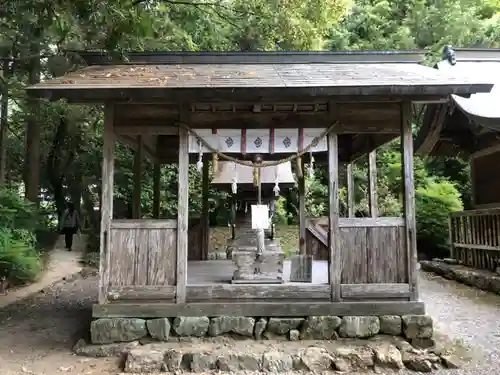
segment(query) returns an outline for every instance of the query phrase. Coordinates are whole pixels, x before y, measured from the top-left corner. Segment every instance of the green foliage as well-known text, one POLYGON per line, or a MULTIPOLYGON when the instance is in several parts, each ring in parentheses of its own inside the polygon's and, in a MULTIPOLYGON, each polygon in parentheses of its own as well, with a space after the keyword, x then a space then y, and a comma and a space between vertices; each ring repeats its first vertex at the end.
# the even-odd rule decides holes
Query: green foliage
POLYGON ((0 228, 0 278, 4 277, 12 283, 17 284, 33 281, 41 271, 42 265, 41 259, 30 241, 23 238, 17 238, 13 231, 7 228, 0 228))
POLYGON ((41 228, 40 223, 40 216, 34 205, 24 199, 16 189, 0 188, 0 277, 5 277, 11 282, 16 284, 31 281, 41 272, 42 263, 38 253, 35 247, 37 243, 35 233, 36 230, 41 228))
POLYGON ((419 250, 433 257, 443 257, 449 255, 449 243, 448 222, 450 214, 463 209, 460 194, 453 183, 445 180, 430 182, 427 186, 417 189, 416 194, 417 241, 419 250))
POLYGON ((287 224, 292 217, 292 214, 287 211, 286 208, 286 199, 282 197, 281 197, 277 200, 276 205, 276 212, 274 218, 274 222, 280 224, 287 224))

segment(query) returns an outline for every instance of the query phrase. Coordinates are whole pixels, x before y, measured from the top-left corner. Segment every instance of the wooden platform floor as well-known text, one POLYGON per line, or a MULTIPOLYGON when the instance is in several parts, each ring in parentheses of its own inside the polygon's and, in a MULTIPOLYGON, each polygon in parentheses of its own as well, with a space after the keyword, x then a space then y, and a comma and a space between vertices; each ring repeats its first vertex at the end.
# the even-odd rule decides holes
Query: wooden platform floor
MULTIPOLYGON (((227 284, 231 283, 232 276, 235 269, 234 263, 230 260, 212 260, 208 261, 188 261, 188 285, 203 284, 227 284)), ((312 278, 312 284, 328 284, 328 261, 313 261, 312 278)), ((291 266, 291 261, 286 260, 284 263, 284 278, 286 283, 289 283, 291 266)))

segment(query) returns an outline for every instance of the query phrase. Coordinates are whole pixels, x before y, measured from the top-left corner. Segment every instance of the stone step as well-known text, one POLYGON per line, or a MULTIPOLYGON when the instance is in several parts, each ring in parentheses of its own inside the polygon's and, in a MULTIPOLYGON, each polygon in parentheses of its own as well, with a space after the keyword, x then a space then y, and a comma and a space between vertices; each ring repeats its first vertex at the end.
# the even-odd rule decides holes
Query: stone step
POLYGON ((208 340, 192 339, 187 342, 163 343, 154 343, 128 348, 124 354, 126 355, 124 373, 154 373, 166 371, 176 373, 184 372, 203 373, 215 371, 234 372, 244 371, 281 373, 294 371, 327 372, 373 371, 374 369, 401 370, 406 367, 413 370, 428 372, 434 369, 440 369, 449 362, 434 353, 414 349, 404 340, 381 338, 361 343, 353 340, 313 341, 278 341, 274 340, 260 341, 225 338, 208 340))

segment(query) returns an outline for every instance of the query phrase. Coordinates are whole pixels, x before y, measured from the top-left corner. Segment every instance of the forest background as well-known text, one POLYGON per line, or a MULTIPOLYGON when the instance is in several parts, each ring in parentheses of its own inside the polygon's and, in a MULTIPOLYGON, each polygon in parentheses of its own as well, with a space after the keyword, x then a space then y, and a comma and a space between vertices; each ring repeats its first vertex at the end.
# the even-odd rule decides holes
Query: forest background
MULTIPOLYGON (((24 90, 26 86, 77 68, 80 64, 72 50, 103 50, 118 54, 125 50, 205 51, 316 50, 386 50, 425 49, 429 51, 427 64, 433 64, 441 58, 442 48, 448 44, 459 47, 500 47, 500 0, 226 0, 212 2, 208 0, 3 0, 0 9, 0 274, 14 284, 32 281, 43 269, 43 249, 51 248, 57 236, 55 223, 67 200, 75 201, 90 239, 88 261, 96 263, 100 215, 99 211, 102 150, 102 109, 98 107, 69 105, 63 102, 47 103, 27 98, 24 90)), ((452 158, 434 159, 417 157, 415 163, 418 239, 419 250, 429 256, 445 255, 448 250, 447 220, 450 213, 470 207, 470 181, 467 163, 458 155, 452 158)), ((379 211, 381 215, 398 214, 401 210, 401 164, 398 139, 377 151, 379 211)), ((133 152, 120 143, 117 148, 115 178, 116 216, 127 216, 131 208, 133 152)), ((326 214, 328 198, 325 171, 318 167, 314 177, 307 180, 306 208, 308 216, 318 217, 326 214)), ((176 190, 177 165, 164 165, 161 172, 161 217, 176 217, 176 190)), ((298 206, 296 188, 289 199, 280 201, 278 216, 282 231, 293 233, 291 247, 296 247, 298 206)), ((356 216, 367 216, 367 160, 361 159, 354 166, 356 216)), ((227 225, 227 202, 226 193, 210 188, 210 220, 213 228, 227 225)), ((142 179, 142 213, 152 213, 153 191, 153 165, 145 164, 142 179)), ((201 175, 194 167, 190 172, 190 214, 197 217, 201 210, 201 175)), ((341 210, 346 211, 346 188, 341 181, 341 210)), ((215 228, 212 241, 215 246, 224 245, 215 228)), ((414 131, 419 129, 419 114, 414 114, 414 131)))

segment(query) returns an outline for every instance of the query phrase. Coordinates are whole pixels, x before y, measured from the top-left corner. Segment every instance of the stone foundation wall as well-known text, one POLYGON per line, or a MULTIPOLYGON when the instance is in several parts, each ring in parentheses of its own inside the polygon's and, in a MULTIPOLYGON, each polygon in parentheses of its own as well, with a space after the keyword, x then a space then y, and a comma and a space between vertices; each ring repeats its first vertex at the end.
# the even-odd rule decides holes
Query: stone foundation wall
POLYGON ((107 344, 148 339, 159 341, 175 341, 187 337, 198 338, 228 335, 257 340, 267 339, 272 340, 335 340, 339 338, 346 338, 367 339, 379 334, 403 337, 416 347, 427 347, 432 346, 433 324, 431 317, 424 315, 407 315, 403 316, 390 315, 386 316, 312 316, 305 318, 272 318, 236 316, 202 317, 186 317, 146 319, 130 318, 103 318, 92 321, 91 326, 91 340, 93 344, 107 344))
POLYGON ((422 270, 435 273, 447 279, 458 281, 458 282, 500 295, 500 276, 498 273, 485 270, 481 270, 472 268, 457 264, 457 261, 450 259, 435 259, 431 261, 422 261, 420 262, 422 270))

